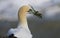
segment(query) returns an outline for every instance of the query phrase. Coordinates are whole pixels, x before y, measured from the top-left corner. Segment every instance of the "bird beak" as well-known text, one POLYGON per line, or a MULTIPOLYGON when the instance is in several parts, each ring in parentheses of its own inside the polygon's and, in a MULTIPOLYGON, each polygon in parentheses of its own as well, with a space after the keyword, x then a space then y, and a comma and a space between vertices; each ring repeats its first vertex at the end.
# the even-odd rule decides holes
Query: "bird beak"
POLYGON ((42 14, 40 13, 38 12, 40 11, 36 11, 32 6, 30 10, 29 8, 29 12, 28 10, 29 14, 32 14, 40 18, 42 18, 42 14))

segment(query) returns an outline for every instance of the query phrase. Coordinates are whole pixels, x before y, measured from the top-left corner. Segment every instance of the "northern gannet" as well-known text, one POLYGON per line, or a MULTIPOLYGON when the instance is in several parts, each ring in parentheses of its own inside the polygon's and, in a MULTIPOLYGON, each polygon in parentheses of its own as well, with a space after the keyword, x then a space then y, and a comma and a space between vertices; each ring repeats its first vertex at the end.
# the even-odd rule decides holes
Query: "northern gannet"
POLYGON ((7 36, 8 34, 8 36, 12 34, 13 36, 13 33, 15 37, 20 38, 32 38, 32 35, 28 27, 28 25, 26 15, 29 11, 30 12, 35 15, 41 18, 42 18, 42 16, 38 11, 34 10, 34 8, 33 7, 28 5, 25 5, 21 7, 18 12, 18 17, 19 23, 18 27, 14 29, 12 28, 9 30, 7 36))
POLYGON ((26 15, 28 12, 30 8, 29 6, 25 5, 21 7, 18 12, 18 17, 19 23, 18 27, 14 29, 12 27, 8 32, 8 36, 12 34, 14 34, 15 37, 20 38, 32 38, 32 35, 28 27, 28 25, 26 15))

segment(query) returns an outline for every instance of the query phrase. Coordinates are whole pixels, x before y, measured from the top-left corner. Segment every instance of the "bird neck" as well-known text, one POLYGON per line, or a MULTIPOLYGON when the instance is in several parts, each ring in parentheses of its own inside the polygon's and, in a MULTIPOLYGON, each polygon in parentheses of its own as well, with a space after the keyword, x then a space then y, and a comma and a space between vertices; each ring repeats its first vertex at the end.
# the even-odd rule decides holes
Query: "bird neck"
POLYGON ((19 22, 23 28, 28 28, 27 20, 26 15, 27 14, 20 14, 20 17, 17 18, 19 18, 19 22))

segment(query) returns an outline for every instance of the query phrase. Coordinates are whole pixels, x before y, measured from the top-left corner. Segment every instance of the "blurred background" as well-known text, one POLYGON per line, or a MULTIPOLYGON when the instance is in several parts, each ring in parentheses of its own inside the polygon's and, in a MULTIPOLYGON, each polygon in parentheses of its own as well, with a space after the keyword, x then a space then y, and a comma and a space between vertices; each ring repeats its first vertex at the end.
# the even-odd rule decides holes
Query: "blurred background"
POLYGON ((39 18, 31 14, 27 14, 27 19, 29 27, 33 35, 33 38, 60 38, 60 0, 31 0, 33 1, 29 0, 30 1, 26 0, 0 0, 0 38, 2 38, 2 36, 6 36, 7 33, 10 28, 16 28, 18 25, 18 9, 22 6, 20 5, 29 4, 35 8, 33 9, 40 11, 38 12, 42 13, 42 19, 39 18))

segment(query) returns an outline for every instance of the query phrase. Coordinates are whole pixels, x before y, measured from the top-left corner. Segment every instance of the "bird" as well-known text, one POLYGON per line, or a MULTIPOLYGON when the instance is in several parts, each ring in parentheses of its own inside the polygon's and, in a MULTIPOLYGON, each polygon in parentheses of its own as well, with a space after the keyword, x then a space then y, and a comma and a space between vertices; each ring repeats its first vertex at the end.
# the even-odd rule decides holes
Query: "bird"
MULTIPOLYGON (((28 26, 27 19, 26 16, 30 8, 28 5, 24 5, 24 6, 22 6, 21 8, 20 7, 18 12, 18 20, 19 20, 18 27, 17 28, 11 28, 8 32, 7 36, 9 36, 10 37, 10 36, 14 36, 15 38, 32 38, 32 35, 28 26)), ((11 37, 12 38, 12 37, 11 37)))

